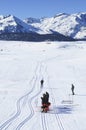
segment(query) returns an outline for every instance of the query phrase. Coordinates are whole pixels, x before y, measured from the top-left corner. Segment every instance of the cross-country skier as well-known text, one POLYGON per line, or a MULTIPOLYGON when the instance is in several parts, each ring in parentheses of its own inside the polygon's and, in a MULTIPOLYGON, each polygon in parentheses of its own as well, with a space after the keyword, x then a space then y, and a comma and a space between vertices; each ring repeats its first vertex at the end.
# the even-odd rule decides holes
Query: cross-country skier
POLYGON ((43 79, 39 82, 41 83, 41 87, 43 87, 44 80, 43 79))
POLYGON ((76 94, 74 92, 74 90, 75 86, 72 84, 71 91, 72 89, 72 95, 76 94))
POLYGON ((46 92, 46 101, 47 105, 49 101, 49 94, 50 93, 46 92))

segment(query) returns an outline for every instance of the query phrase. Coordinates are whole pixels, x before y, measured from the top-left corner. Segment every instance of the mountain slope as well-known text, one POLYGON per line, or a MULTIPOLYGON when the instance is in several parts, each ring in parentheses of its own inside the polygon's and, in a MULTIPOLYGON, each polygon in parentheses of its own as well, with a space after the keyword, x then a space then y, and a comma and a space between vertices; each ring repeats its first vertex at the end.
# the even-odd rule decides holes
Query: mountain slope
POLYGON ((38 42, 39 41, 39 37, 42 38, 44 39, 42 40, 58 40, 63 41, 64 37, 68 40, 72 38, 73 41, 73 39, 82 40, 86 40, 86 13, 82 13, 72 14, 60 13, 62 14, 58 14, 50 18, 41 18, 39 19, 35 18, 31 18, 31 17, 24 20, 20 20, 20 19, 12 15, 5 16, 1 15, 0 16, 0 39, 4 40, 2 38, 2 36, 5 40, 4 36, 4 34, 6 34, 5 36, 8 37, 9 32, 13 38, 6 38, 6 39, 19 40, 18 38, 21 37, 21 33, 23 33, 25 37, 23 38, 30 40, 29 39, 29 38, 33 40, 34 41, 33 37, 38 36, 35 38, 38 42), (28 38, 24 38, 28 35, 25 33, 29 33, 30 36, 28 38), (15 33, 17 37, 17 38, 14 38, 12 35, 15 33), (52 38, 49 37, 53 36, 52 37, 52 38), (46 39, 45 37, 46 34, 46 39), (62 37, 63 35, 63 39, 62 37), (55 37, 57 38, 54 38, 55 37))
POLYGON ((35 27, 32 25, 30 24, 33 23, 40 23, 40 20, 30 18, 28 22, 30 23, 29 25, 23 21, 14 16, 10 15, 6 16, 0 16, 0 40, 18 40, 22 41, 20 40, 25 41, 43 41, 48 40, 53 41, 57 40, 58 41, 69 41, 74 40, 71 37, 65 36, 52 30, 52 34, 38 34, 37 32, 41 31, 40 30, 40 28, 35 27))
POLYGON ((14 33, 17 32, 15 33, 26 32, 30 32, 35 30, 35 28, 30 25, 27 24, 21 20, 16 17, 12 15, 7 15, 9 16, 4 16, 6 17, 2 16, 0 18, 0 32, 2 33, 3 32, 8 33, 6 32, 12 33, 10 32, 14 33))
POLYGON ((72 14, 71 15, 63 13, 64 14, 58 14, 54 16, 55 17, 41 19, 39 23, 36 22, 30 23, 27 22, 28 24, 33 26, 39 29, 38 30, 37 32, 41 34, 43 33, 44 34, 48 33, 52 33, 51 30, 56 31, 66 36, 69 36, 76 39, 86 39, 86 13, 82 13, 72 14))

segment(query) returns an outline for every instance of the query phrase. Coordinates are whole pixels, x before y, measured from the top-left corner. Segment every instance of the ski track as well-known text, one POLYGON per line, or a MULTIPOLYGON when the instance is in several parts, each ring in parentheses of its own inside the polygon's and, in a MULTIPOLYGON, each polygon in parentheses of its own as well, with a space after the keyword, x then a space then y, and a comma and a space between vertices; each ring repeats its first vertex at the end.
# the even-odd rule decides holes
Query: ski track
MULTIPOLYGON (((18 124, 15 130, 20 130, 25 124, 26 123, 32 118, 34 114, 34 110, 32 104, 32 102, 34 99, 36 97, 41 93, 42 89, 41 87, 40 90, 34 95, 32 97, 28 99, 28 97, 28 96, 34 92, 36 85, 37 82, 41 82, 39 81, 41 76, 42 78, 44 75, 43 76, 43 71, 44 71, 47 78, 46 80, 48 84, 48 88, 50 88, 52 95, 52 103, 55 104, 56 104, 55 101, 52 89, 50 86, 49 80, 50 80, 48 75, 46 62, 49 60, 52 60, 58 57, 58 54, 56 57, 52 57, 43 61, 38 62, 35 70, 35 76, 33 76, 30 82, 30 86, 33 81, 32 89, 26 94, 19 99, 16 104, 17 110, 16 114, 14 114, 14 116, 9 119, 0 126, 0 130, 4 129, 5 130, 9 129, 9 127, 13 122, 21 113, 21 109, 20 105, 23 99, 26 98, 27 98, 28 100, 28 104, 30 111, 29 115, 22 121, 18 124)), ((41 118, 42 128, 44 130, 48 130, 49 128, 47 121, 48 117, 47 119, 47 114, 48 114, 49 117, 50 113, 40 113, 41 114, 41 118)), ((63 122, 60 117, 58 113, 57 114, 55 109, 54 112, 55 113, 54 116, 55 117, 54 120, 55 118, 59 129, 57 130, 65 130, 63 123, 63 122)), ((27 100, 24 100, 24 104, 25 102, 27 100)))
MULTIPOLYGON (((16 107, 17 105, 17 110, 16 114, 5 122, 0 126, 0 130, 4 129, 5 130, 9 129, 9 127, 13 122, 21 113, 21 109, 20 105, 23 99, 26 98, 27 98, 28 100, 28 104, 30 111, 29 115, 21 122, 19 124, 16 128, 16 130, 20 130, 25 124, 26 123, 33 117, 34 113, 34 111, 31 103, 33 99, 39 95, 41 93, 42 89, 39 90, 41 91, 37 91, 39 92, 35 94, 35 95, 28 99, 28 96, 32 93, 33 93, 33 92, 35 88, 36 84, 39 80, 37 75, 41 73, 41 77, 43 77, 42 71, 44 71, 46 73, 48 85, 49 89, 50 87, 52 92, 52 89, 50 86, 49 81, 49 77, 48 75, 46 62, 49 60, 54 60, 52 59, 59 57, 57 56, 55 57, 53 57, 45 60, 38 63, 35 70, 35 76, 33 76, 30 82, 30 86, 32 82, 34 82, 31 90, 26 94, 20 98, 17 102, 16 107), (45 68, 42 67, 45 66, 45 68)), ((46 118, 47 114, 46 116, 47 113, 41 113, 41 117, 42 125, 43 130, 48 130, 48 129, 47 116, 46 118)), ((61 120, 58 114, 57 115, 54 109, 55 114, 54 114, 56 121, 57 119, 57 125, 58 123, 59 130, 64 130, 64 128, 61 120)), ((53 103, 55 104, 55 100, 52 98, 53 103)), ((52 93, 52 97, 53 96, 53 92, 50 93, 52 93)), ((24 102, 25 104, 26 99, 24 102)), ((49 113, 48 114, 49 116, 49 113)))
MULTIPOLYGON (((32 81, 33 83, 32 88, 28 93, 24 95, 17 101, 16 105, 17 109, 15 114, 13 115, 15 116, 13 116, 5 122, 0 126, 0 130, 4 129, 5 130, 9 129, 9 128, 12 124, 15 119, 21 115, 21 110, 22 108, 20 105, 22 101, 22 100, 24 100, 23 104, 22 106, 25 104, 26 100, 23 99, 25 99, 28 99, 28 100, 28 105, 30 110, 30 114, 21 122, 19 124, 16 128, 16 130, 20 130, 24 125, 24 124, 30 120, 33 116, 34 115, 34 111, 31 103, 33 99, 41 93, 42 89, 39 90, 41 91, 37 91, 39 92, 32 97, 30 98, 29 99, 28 98, 28 96, 32 93, 33 93, 34 90, 37 82, 38 80, 39 82, 38 75, 39 74, 41 73, 41 77, 43 77, 42 71, 44 71, 47 75, 46 70, 47 72, 47 66, 45 66, 45 63, 46 62, 49 60, 52 60, 58 57, 58 54, 57 56, 46 59, 43 61, 38 62, 35 70, 35 76, 33 76, 29 84, 31 85, 32 81), (44 66, 46 67, 44 69, 43 66, 44 66)), ((46 124, 46 116, 45 118, 46 114, 47 113, 43 114, 45 113, 42 114, 41 112, 41 116, 42 122, 43 130, 47 130, 48 124, 46 124)), ((57 115, 55 115, 56 117, 57 119, 57 115)), ((59 117, 58 119, 60 120, 59 117)), ((61 122, 60 123, 61 125, 61 122)))
POLYGON ((41 117, 42 125, 43 130, 48 130, 47 127, 48 129, 48 125, 46 123, 46 116, 45 118, 46 114, 47 113, 41 113, 41 117))
MULTIPOLYGON (((39 92, 38 90, 38 93, 31 97, 28 101, 28 103, 30 111, 30 115, 23 120, 17 127, 16 130, 20 130, 24 125, 24 124, 30 120, 33 116, 34 115, 34 111, 31 103, 33 99, 37 96, 38 96, 39 93, 40 95, 41 90, 41 88, 39 92)), ((41 63, 39 63, 39 72, 36 74, 35 72, 36 79, 33 86, 36 86, 36 82, 40 80, 37 78, 40 78, 36 75, 39 74, 40 74, 41 67, 41 63)))
MULTIPOLYGON (((26 118, 17 126, 16 130, 20 130, 22 126, 32 118, 34 114, 34 111, 31 103, 33 99, 39 95, 41 91, 41 88, 39 92, 38 90, 38 93, 28 100, 28 104, 30 108, 30 115, 26 118)), ((36 81, 34 85, 35 86, 37 81, 39 80, 37 78, 36 81)))
MULTIPOLYGON (((63 124, 59 116, 54 109, 54 113, 56 114, 54 114, 59 128, 59 130, 64 130, 63 124)), ((47 70, 47 66, 46 63, 45 63, 46 67, 46 72, 45 70, 46 73, 48 85, 48 88, 51 88, 50 91, 51 89, 52 97, 52 103, 55 104, 55 99, 53 98, 54 96, 52 90, 52 88, 50 86, 49 82, 49 78, 47 70)), ((43 121, 42 122, 45 122, 45 127, 43 127, 43 130, 47 130, 48 126, 48 123, 46 126, 46 121, 45 117, 41 117, 44 119, 42 119, 43 121)), ((59 57, 58 56, 48 59, 49 60, 54 60, 52 59, 59 57)), ((46 61, 43 62, 48 62, 47 61, 47 59, 46 61)), ((47 114, 47 113, 46 112, 46 114, 47 114)), ((45 116, 45 115, 44 114, 44 116, 45 116)), ((43 124, 44 123, 42 123, 42 124, 43 124)))
MULTIPOLYGON (((46 64, 48 60, 53 60, 59 56, 57 56, 55 57, 50 58, 47 60, 48 59, 44 60, 44 62, 46 66, 46 72, 45 70, 46 73, 48 85, 48 88, 50 88, 52 95, 51 93, 52 97, 52 102, 54 105, 55 103, 56 105, 55 100, 53 97, 54 97, 52 89, 50 86, 49 79, 50 81, 47 70, 47 65, 46 64)), ((54 110, 54 115, 56 119, 58 127, 59 127, 59 130, 65 130, 65 128, 63 124, 64 124, 61 118, 60 119, 60 115, 58 114, 56 110, 54 110)), ((47 122, 44 116, 43 118, 42 116, 43 120, 42 118, 43 121, 41 122, 45 122, 45 123, 41 123, 44 124, 45 124, 45 127, 43 127, 43 130, 49 130, 47 129, 48 127, 48 123, 46 126, 46 123, 47 122)), ((48 112, 48 114, 49 114, 49 113, 48 112)), ((70 116, 71 116, 71 115, 70 114, 70 116)))
MULTIPOLYGON (((47 116, 47 113, 41 113, 42 128, 43 128, 43 130, 48 130, 49 128, 48 127, 49 124, 47 123, 47 117, 46 116, 47 116)), ((63 124, 63 125, 61 120, 58 114, 56 114, 55 110, 54 110, 55 114, 54 115, 55 115, 55 119, 56 119, 57 123, 58 124, 59 130, 64 130, 63 124)), ((49 85, 49 76, 48 76, 48 72, 47 72, 47 65, 44 63, 46 65, 45 72, 47 77, 48 87, 50 87, 50 85, 49 85)), ((48 60, 52 60, 53 58, 50 59, 48 60)), ((53 97, 53 93, 51 92, 53 97)), ((55 100, 53 102, 55 104, 55 100)), ((50 114, 48 113, 48 117, 50 114)), ((56 57, 55 57, 56 58, 56 57)), ((46 61, 47 61, 47 60, 46 61)), ((51 90, 52 91, 52 90, 51 90)))
MULTIPOLYGON (((42 129, 44 130, 48 130, 48 125, 46 119, 46 114, 48 113, 41 113, 41 117, 42 129)), ((45 71, 43 72, 46 73, 46 67, 44 61, 42 61, 43 66, 45 66, 43 70, 45 71)), ((43 75, 44 78, 44 73, 43 75)))
MULTIPOLYGON (((30 82, 30 86, 32 82, 34 82, 31 90, 26 94, 19 99, 16 104, 17 108, 17 111, 15 115, 14 113, 14 116, 9 119, 0 126, 0 130, 5 129, 3 130, 7 130, 11 124, 12 124, 15 119, 17 119, 17 118, 21 113, 21 109, 20 105, 22 101, 24 98, 28 98, 29 95, 34 91, 36 83, 38 79, 36 78, 38 78, 37 75, 38 74, 40 73, 41 64, 39 63, 38 63, 35 70, 35 77, 33 76, 30 82), (40 72, 37 72, 38 71, 40 72)), ((41 92, 41 88, 40 90, 37 94, 32 97, 30 97, 32 98, 28 100, 28 104, 30 108, 30 114, 27 118, 26 116, 26 120, 25 118, 24 121, 23 121, 17 126, 16 130, 20 130, 20 129, 27 121, 31 119, 34 114, 34 112, 33 108, 31 104, 32 100, 37 96, 39 96, 37 95, 41 92)))

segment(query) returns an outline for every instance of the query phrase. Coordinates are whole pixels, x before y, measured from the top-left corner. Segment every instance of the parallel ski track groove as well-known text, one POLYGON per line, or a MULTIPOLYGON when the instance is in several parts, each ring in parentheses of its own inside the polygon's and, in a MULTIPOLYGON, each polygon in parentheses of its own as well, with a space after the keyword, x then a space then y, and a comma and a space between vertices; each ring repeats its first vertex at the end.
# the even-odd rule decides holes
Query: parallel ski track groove
POLYGON ((28 101, 29 106, 30 108, 30 112, 31 112, 29 116, 22 121, 17 127, 16 130, 20 130, 22 126, 32 118, 34 114, 34 111, 31 103, 33 99, 37 96, 39 96, 37 95, 41 92, 41 88, 40 91, 28 101))
MULTIPOLYGON (((45 117, 47 113, 41 113, 41 117, 42 125, 43 130, 48 130, 48 126, 46 122, 46 117, 45 117)), ((44 71, 46 72, 46 67, 44 71)), ((42 64, 44 64, 43 61, 42 64)), ((42 68, 42 70, 43 70, 43 69, 42 68)))
MULTIPOLYGON (((9 127, 12 123, 12 121, 18 117, 20 115, 21 111, 20 104, 23 98, 28 97, 30 93, 31 94, 33 92, 37 79, 36 73, 38 69, 39 65, 37 64, 35 71, 35 75, 36 77, 33 76, 30 82, 30 83, 34 80, 35 80, 34 83, 34 84, 32 88, 28 93, 24 95, 18 100, 16 104, 17 108, 17 111, 14 116, 9 119, 0 126, 0 130, 4 129, 5 127, 5 130, 8 128, 9 128, 9 127)), ((31 104, 32 100, 37 96, 38 96, 38 93, 39 95, 42 90, 40 88, 40 91, 30 99, 27 101, 29 101, 28 104, 30 106, 30 110, 31 112, 29 116, 17 126, 16 130, 20 130, 24 124, 32 118, 34 114, 34 112, 33 108, 31 104)), ((47 130, 48 125, 46 123, 45 115, 42 115, 42 113, 41 113, 42 119, 41 117, 42 121, 43 130, 47 130)), ((60 118, 59 115, 55 114, 57 120, 60 130, 64 130, 64 127, 63 126, 60 118)), ((53 57, 49 59, 48 60, 54 60, 52 59, 57 58, 57 56, 55 57, 53 57)), ((45 63, 47 60, 44 60, 44 64, 45 63)), ((40 66, 40 71, 41 69, 41 64, 40 66)), ((48 113, 43 113, 43 114, 47 114, 48 113)))
MULTIPOLYGON (((1 130, 7 126, 7 129, 9 127, 13 120, 17 118, 20 114, 21 112, 20 103, 22 100, 24 98, 28 96, 30 96, 28 95, 32 93, 34 89, 34 84, 31 89, 28 93, 24 95, 18 100, 16 104, 17 108, 17 111, 14 116, 9 119, 0 126, 0 130, 1 130)), ((37 64, 35 71, 35 75, 36 75, 36 73, 38 69, 39 65, 37 64)), ((33 76, 30 82, 30 85, 31 83, 34 79, 34 76, 33 76)), ((36 78, 35 76, 35 80, 36 81, 37 76, 36 78)))
MULTIPOLYGON (((61 120, 58 114, 55 113, 55 116, 60 130, 64 130, 64 128, 61 120)), ((50 86, 49 82, 49 78, 47 70, 47 64, 46 67, 46 73, 48 77, 47 81, 48 79, 48 86, 51 88, 51 92, 54 98, 54 96, 52 90, 52 88, 50 86)), ((56 99, 52 100, 55 105, 55 100, 56 99)), ((52 57, 51 61, 53 59, 52 57)))
POLYGON ((41 113, 42 126, 43 130, 47 130, 47 126, 45 116, 46 113, 41 113))
MULTIPOLYGON (((33 102, 31 101, 41 93, 42 89, 40 88, 41 89, 37 92, 39 93, 37 93, 32 97, 28 100, 28 104, 30 109, 30 113, 31 112, 29 116, 24 119, 17 127, 16 130, 20 130, 24 125, 24 124, 30 120, 33 116, 34 115, 34 111, 31 103, 33 102)), ((38 77, 36 73, 35 72, 36 79, 33 86, 36 86, 36 82, 38 81, 38 77)), ((39 67, 39 74, 41 70, 41 62, 39 65, 40 69, 39 67)))

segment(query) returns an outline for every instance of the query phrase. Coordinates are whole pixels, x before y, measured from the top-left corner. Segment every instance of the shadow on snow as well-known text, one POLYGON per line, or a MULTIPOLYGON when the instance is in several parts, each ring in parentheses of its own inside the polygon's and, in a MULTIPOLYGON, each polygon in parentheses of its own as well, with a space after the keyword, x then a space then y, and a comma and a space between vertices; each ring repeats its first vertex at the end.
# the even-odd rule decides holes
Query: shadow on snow
POLYGON ((71 114, 73 110, 73 106, 71 105, 59 105, 61 106, 54 107, 48 112, 51 114, 71 114))

